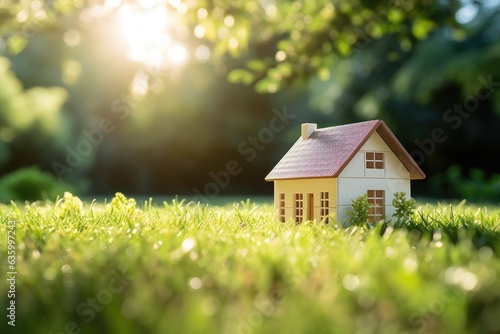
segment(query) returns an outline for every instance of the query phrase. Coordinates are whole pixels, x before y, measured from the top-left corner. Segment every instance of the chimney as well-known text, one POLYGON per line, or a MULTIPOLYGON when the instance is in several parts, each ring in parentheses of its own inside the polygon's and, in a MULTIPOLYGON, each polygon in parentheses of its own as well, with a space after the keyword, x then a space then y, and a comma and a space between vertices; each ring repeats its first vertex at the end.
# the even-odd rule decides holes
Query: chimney
POLYGON ((303 123, 301 126, 301 134, 302 140, 304 140, 308 139, 317 128, 317 124, 315 123, 303 123))

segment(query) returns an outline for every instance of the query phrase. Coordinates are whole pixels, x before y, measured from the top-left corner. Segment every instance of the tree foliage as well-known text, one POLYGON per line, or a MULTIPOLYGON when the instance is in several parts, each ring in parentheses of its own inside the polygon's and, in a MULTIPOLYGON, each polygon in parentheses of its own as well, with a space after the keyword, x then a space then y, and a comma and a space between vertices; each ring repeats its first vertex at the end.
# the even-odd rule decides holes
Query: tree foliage
POLYGON ((43 150, 44 146, 59 138, 64 138, 64 128, 61 126, 64 120, 61 116, 61 108, 67 97, 66 91, 58 87, 47 88, 37 87, 25 90, 20 82, 10 70, 10 63, 6 58, 0 57, 0 166, 6 162, 13 151, 18 147, 20 142, 26 143, 26 141, 31 143, 33 151, 33 158, 35 158, 37 149, 43 150))
POLYGON ((44 199, 55 201, 58 196, 62 196, 65 191, 74 191, 74 187, 72 187, 67 184, 59 182, 51 173, 41 171, 36 167, 26 167, 28 168, 23 168, 6 175, 0 179, 0 202, 6 203, 10 203, 10 201, 29 201, 46 200, 44 199))
POLYGON ((475 111, 450 123, 443 120, 450 108, 472 96, 480 83, 478 76, 500 83, 497 63, 499 58, 498 7, 474 2, 467 3, 480 9, 476 18, 467 24, 455 22, 456 12, 467 4, 457 1, 357 1, 349 2, 314 0, 310 1, 161 1, 172 17, 171 37, 186 46, 192 57, 184 68, 162 71, 130 61, 120 44, 120 37, 112 27, 113 15, 127 4, 146 5, 159 1, 0 1, 0 53, 9 58, 11 68, 0 73, 0 93, 6 96, 0 104, 0 173, 35 164, 48 171, 53 161, 66 164, 68 148, 74 150, 103 118, 112 120, 114 130, 92 147, 70 176, 77 178, 87 177, 93 181, 95 191, 171 192, 188 193, 212 181, 208 174, 224 169, 228 160, 242 162, 243 172, 232 180, 228 191, 253 192, 270 191, 261 180, 296 139, 299 122, 315 122, 324 126, 378 118, 385 120, 410 153, 423 149, 415 143, 426 143, 427 150, 420 162, 430 181, 414 182, 416 195, 431 191, 437 196, 457 194, 453 170, 447 171, 450 166, 460 164, 465 176, 476 167, 485 172, 484 180, 491 180, 499 158, 494 155, 486 161, 477 146, 493 152, 498 149, 500 118, 500 89, 495 88, 475 111), (248 163, 239 151, 269 125, 274 110, 286 107, 297 117, 267 145, 254 147, 255 159, 248 163), (443 129, 447 140, 441 143, 429 143, 433 129, 443 129), (210 57, 202 62, 195 57, 195 50, 202 45, 210 50, 210 57), (116 102, 128 111, 123 119, 113 111, 116 102), (78 35, 79 43, 72 46, 67 43, 67 32, 78 35), (52 104, 51 112, 40 112, 43 103, 52 104))
MULTIPOLYGON (((247 60, 242 68, 230 73, 229 79, 234 82, 255 84, 256 91, 275 93, 283 84, 312 75, 328 79, 330 67, 340 58, 355 54, 375 40, 387 35, 395 35, 404 48, 411 48, 415 41, 425 39, 430 32, 443 24, 459 29, 453 17, 460 4, 456 0, 441 2, 410 0, 377 1, 356 0, 352 1, 328 0, 295 1, 279 0, 260 2, 253 0, 225 1, 210 1, 206 0, 181 2, 164 0, 164 4, 172 14, 178 16, 185 26, 190 28, 190 36, 212 44, 215 56, 229 55, 247 60)), ((90 9, 95 13, 115 11, 106 1, 103 5, 94 1, 72 1, 52 0, 38 1, 36 6, 30 6, 30 2, 16 2, 7 0, 0 9, 0 33, 4 33, 10 51, 17 52, 22 49, 25 39, 56 18, 72 11, 80 13, 90 9)))

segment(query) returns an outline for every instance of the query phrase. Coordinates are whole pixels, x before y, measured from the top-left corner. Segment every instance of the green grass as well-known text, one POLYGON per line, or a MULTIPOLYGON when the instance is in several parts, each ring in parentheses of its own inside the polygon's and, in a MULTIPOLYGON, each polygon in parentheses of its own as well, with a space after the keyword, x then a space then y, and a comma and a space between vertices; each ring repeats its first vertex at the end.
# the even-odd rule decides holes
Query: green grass
POLYGON ((77 198, 69 196, 55 204, 49 202, 21 205, 0 206, 0 254, 2 275, 7 272, 7 234, 9 221, 15 221, 17 250, 16 307, 16 327, 7 326, 7 282, 4 277, 0 282, 2 307, 0 333, 177 333, 498 333, 500 329, 500 210, 463 205, 420 206, 408 227, 378 224, 373 228, 340 228, 309 223, 299 224, 274 222, 272 207, 268 204, 256 205, 246 201, 230 207, 216 207, 173 201, 158 206, 147 201, 141 204, 118 194, 109 204, 83 203, 77 198))

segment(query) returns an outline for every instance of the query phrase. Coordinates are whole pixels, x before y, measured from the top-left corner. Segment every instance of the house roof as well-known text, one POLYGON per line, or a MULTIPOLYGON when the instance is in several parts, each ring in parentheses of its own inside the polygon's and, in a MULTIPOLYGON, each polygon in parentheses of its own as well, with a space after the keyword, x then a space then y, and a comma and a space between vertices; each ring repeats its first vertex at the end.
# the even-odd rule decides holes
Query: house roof
POLYGON ((341 173, 354 156, 375 131, 377 132, 410 173, 410 179, 424 179, 425 175, 418 165, 383 121, 379 120, 361 122, 315 130, 308 139, 299 138, 291 148, 266 177, 266 181, 285 179, 336 177, 341 173))

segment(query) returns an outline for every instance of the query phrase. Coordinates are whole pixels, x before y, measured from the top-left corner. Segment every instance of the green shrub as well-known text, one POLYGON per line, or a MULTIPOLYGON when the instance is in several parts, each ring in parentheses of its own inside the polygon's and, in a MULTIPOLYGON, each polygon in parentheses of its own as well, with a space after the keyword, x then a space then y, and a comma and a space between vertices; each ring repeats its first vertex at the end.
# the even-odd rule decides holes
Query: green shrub
POLYGON ((407 224, 410 220, 413 214, 416 207, 416 201, 412 198, 406 199, 406 192, 396 192, 393 199, 392 203, 395 209, 395 211, 392 216, 395 218, 397 223, 402 224, 407 224))
POLYGON ((367 223, 370 209, 372 206, 368 201, 366 193, 365 195, 357 197, 355 200, 351 200, 352 204, 352 210, 349 211, 348 214, 350 218, 349 220, 351 225, 361 226, 367 223))
POLYGON ((41 171, 38 167, 27 167, 15 171, 2 177, 0 180, 0 202, 21 201, 33 201, 45 199, 55 200, 57 196, 62 196, 65 191, 74 191, 73 187, 60 181, 55 177, 49 173, 41 171))
POLYGON ((466 198, 467 200, 479 202, 497 203, 500 199, 500 174, 497 173, 489 175, 480 169, 476 168, 472 168, 467 174, 459 165, 453 165, 444 173, 434 175, 430 182, 431 189, 435 192, 442 195, 450 197, 466 198), (447 190, 447 192, 443 194, 443 189, 447 190))

